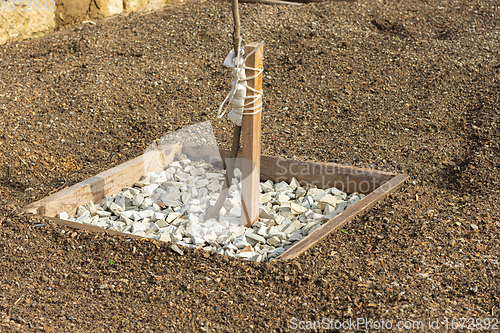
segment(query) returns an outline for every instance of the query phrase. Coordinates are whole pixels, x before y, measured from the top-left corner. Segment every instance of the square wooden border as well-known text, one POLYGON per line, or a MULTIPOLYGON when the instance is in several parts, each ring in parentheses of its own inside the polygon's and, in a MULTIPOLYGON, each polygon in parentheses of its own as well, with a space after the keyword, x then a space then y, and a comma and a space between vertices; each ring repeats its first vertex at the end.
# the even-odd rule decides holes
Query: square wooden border
MULTIPOLYGON (((285 260, 295 258, 308 249, 318 243, 335 230, 339 229, 359 214, 369 209, 389 194, 397 190, 409 179, 408 175, 359 168, 330 163, 322 163, 310 161, 302 161, 279 158, 267 155, 261 155, 261 171, 260 175, 262 181, 270 180, 274 182, 289 181, 294 177, 302 184, 311 183, 321 188, 334 186, 348 193, 357 192, 366 194, 365 197, 323 225, 281 254, 278 258, 285 260)), ((229 152, 213 148, 201 147, 191 144, 183 144, 179 143, 168 147, 163 150, 152 151, 99 174, 24 207, 25 212, 31 213, 48 217, 56 224, 97 232, 107 232, 111 234, 123 234, 115 231, 55 218, 58 213, 63 211, 70 212, 91 201, 99 201, 106 195, 111 195, 120 191, 124 187, 131 186, 149 171, 161 171, 167 165, 173 162, 177 153, 184 153, 189 159, 194 157, 213 163, 223 160, 229 156, 229 152)), ((140 236, 126 235, 133 238, 145 238, 140 236)))

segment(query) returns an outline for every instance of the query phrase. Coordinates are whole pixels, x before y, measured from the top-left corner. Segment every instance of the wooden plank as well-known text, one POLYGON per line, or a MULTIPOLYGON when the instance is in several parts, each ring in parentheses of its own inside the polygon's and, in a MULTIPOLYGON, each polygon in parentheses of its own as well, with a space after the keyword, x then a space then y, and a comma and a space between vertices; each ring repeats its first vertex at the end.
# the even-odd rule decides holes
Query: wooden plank
POLYGON ((67 227, 80 230, 85 230, 94 233, 104 233, 108 234, 112 236, 121 236, 127 238, 139 240, 145 239, 149 240, 153 240, 146 237, 125 233, 119 232, 115 230, 111 229, 106 229, 99 227, 87 224, 80 223, 66 220, 53 217, 46 217, 49 221, 62 227, 66 226, 67 227))
MULTIPOLYGON (((374 170, 341 165, 333 163, 322 163, 318 162, 294 160, 276 157, 262 154, 260 175, 262 181, 271 180, 274 182, 290 181, 293 176, 303 185, 307 183, 315 185, 319 188, 324 188, 335 187, 348 193, 357 192, 367 194, 371 192, 395 176, 395 173, 374 170)), ((220 154, 223 159, 229 157, 229 152, 220 149, 220 154)))
POLYGON ((335 187, 348 193, 358 192, 366 194, 371 192, 395 175, 391 173, 340 165, 332 163, 324 163, 283 159, 270 156, 261 158, 261 170, 265 170, 265 175, 262 176, 263 180, 270 179, 274 182, 286 181, 294 177, 302 184, 309 183, 323 189, 335 187))
MULTIPOLYGON (((326 163, 307 161, 294 160, 276 157, 264 154, 261 154, 261 164, 260 177, 262 181, 271 180, 274 182, 290 181, 293 176, 302 184, 310 183, 315 185, 320 188, 336 187, 349 193, 357 192, 366 194, 371 192, 398 174, 394 173, 348 166, 332 163, 326 163)), ((219 162, 224 162, 229 156, 229 151, 222 149, 218 150, 194 144, 189 144, 184 143, 183 152, 190 158, 200 158, 213 164, 217 167, 224 167, 219 162)), ((241 159, 237 159, 237 167, 241 167, 241 159)), ((240 153, 238 157, 242 157, 240 153)))
POLYGON ((398 175, 388 181, 371 193, 352 206, 348 208, 343 212, 327 222, 317 229, 314 232, 295 244, 290 248, 279 256, 278 259, 286 260, 295 258, 308 249, 317 244, 325 238, 332 232, 340 228, 359 214, 371 208, 379 201, 385 198, 385 196, 399 189, 410 177, 406 175, 398 175))
POLYGON ((176 153, 180 152, 183 149, 181 143, 167 148, 163 151, 157 150, 150 151, 138 157, 83 181, 43 199, 24 207, 24 211, 31 213, 52 217, 63 211, 70 213, 79 206, 87 203, 91 201, 95 202, 100 200, 106 195, 110 195, 121 191, 123 187, 132 185, 148 172, 153 171, 161 171, 167 165, 173 162, 176 153))
MULTIPOLYGON (((242 207, 241 224, 250 227, 259 217, 260 162, 261 132, 261 112, 262 98, 256 98, 259 94, 247 88, 247 99, 245 99, 245 108, 256 108, 255 111, 251 110, 245 110, 244 113, 250 113, 259 112, 255 115, 243 115, 241 134, 242 140, 242 192, 241 201, 242 207)), ((250 68, 245 71, 246 77, 256 76, 263 67, 263 44, 259 48, 259 43, 250 43, 244 47, 244 54, 248 55, 253 52, 247 59, 245 65, 250 68)), ((247 81, 247 85, 257 91, 262 91, 262 73, 255 78, 247 81)))
POLYGON ((95 233, 103 232, 107 232, 111 234, 119 234, 124 235, 126 234, 122 233, 116 231, 112 229, 105 229, 97 226, 75 222, 57 218, 55 217, 47 217, 47 219, 51 222, 60 226, 65 226, 76 229, 85 230, 91 232, 97 232, 95 233))

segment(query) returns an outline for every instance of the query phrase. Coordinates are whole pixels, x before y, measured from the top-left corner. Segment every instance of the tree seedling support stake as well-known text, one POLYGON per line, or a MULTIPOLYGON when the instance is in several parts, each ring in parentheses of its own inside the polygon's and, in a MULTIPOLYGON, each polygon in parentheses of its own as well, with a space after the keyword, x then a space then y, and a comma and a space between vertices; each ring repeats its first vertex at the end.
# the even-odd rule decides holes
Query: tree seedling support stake
MULTIPOLYGON (((261 122, 261 116, 260 111, 262 103, 262 98, 256 98, 262 90, 262 74, 258 75, 261 71, 263 67, 263 46, 257 43, 252 43, 244 47, 244 55, 250 55, 246 60, 245 67, 250 68, 245 70, 245 76, 250 77, 257 76, 247 82, 247 90, 244 113, 251 113, 248 115, 244 115, 242 119, 242 126, 234 125, 233 138, 231 152, 226 164, 226 173, 224 185, 219 197, 214 206, 208 208, 205 215, 205 219, 215 218, 219 216, 219 213, 227 197, 232 180, 237 156, 239 148, 239 141, 243 130, 243 147, 242 151, 243 163, 242 167, 241 224, 250 227, 259 218, 260 150, 261 122)), ((241 45, 240 26, 238 7, 238 0, 233 0, 232 4, 234 28, 234 34, 233 38, 234 48, 234 53, 237 57, 240 51, 238 46, 241 45)))
MULTIPOLYGON (((242 219, 241 224, 250 227, 259 217, 260 156, 261 138, 261 112, 257 112, 262 106, 262 98, 255 98, 256 94, 251 89, 247 89, 247 98, 244 104, 251 103, 247 108, 260 107, 254 111, 245 111, 245 113, 258 113, 250 115, 244 115, 242 122, 242 155, 243 159, 242 170, 242 219)), ((255 50, 255 51, 246 61, 246 67, 251 68, 246 70, 246 77, 250 77, 258 74, 263 67, 263 44, 256 50, 260 43, 251 43, 245 46, 245 54, 249 54, 255 50)), ((258 91, 262 91, 262 79, 263 73, 247 82, 248 86, 258 91)))
MULTIPOLYGON (((214 206, 209 206, 205 215, 205 219, 217 218, 222 207, 228 195, 229 188, 231 185, 236 159, 238 154, 241 131, 241 126, 234 125, 231 152, 226 164, 226 172, 224 184, 220 194, 214 206)), ((233 40, 235 55, 238 55, 241 36, 240 31, 240 23, 238 7, 238 0, 232 0, 232 8, 234 29, 233 40)))

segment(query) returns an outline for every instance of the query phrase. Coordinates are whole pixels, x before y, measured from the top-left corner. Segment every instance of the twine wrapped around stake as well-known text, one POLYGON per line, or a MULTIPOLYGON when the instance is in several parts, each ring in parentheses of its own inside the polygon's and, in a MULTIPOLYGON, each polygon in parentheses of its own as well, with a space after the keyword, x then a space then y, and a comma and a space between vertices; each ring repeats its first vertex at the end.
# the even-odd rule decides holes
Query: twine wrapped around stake
POLYGON ((257 77, 263 72, 263 68, 259 69, 248 67, 245 64, 248 58, 259 48, 265 43, 262 42, 251 52, 243 58, 244 53, 244 49, 241 48, 241 39, 240 37, 238 47, 239 51, 237 56, 233 50, 231 50, 224 61, 224 66, 234 69, 232 71, 233 78, 231 90, 219 107, 217 118, 222 118, 226 113, 228 108, 231 106, 231 110, 228 115, 229 119, 237 126, 242 126, 242 115, 254 115, 262 111, 262 90, 259 91, 247 85, 247 81, 251 80, 257 77), (247 89, 254 93, 253 99, 246 103, 245 100, 248 99, 247 94, 247 89), (257 71, 257 74, 252 76, 246 77, 245 70, 250 70, 257 71), (252 108, 248 106, 252 104, 252 108), (252 112, 244 112, 246 111, 254 111, 252 112), (225 108, 224 107, 227 101, 227 104, 225 108))

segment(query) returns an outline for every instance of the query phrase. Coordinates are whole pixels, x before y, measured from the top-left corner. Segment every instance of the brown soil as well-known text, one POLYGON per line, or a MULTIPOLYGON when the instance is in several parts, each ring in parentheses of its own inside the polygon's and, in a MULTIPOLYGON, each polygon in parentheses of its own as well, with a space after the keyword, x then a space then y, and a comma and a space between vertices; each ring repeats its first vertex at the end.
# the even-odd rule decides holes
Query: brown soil
MULTIPOLYGON (((141 154, 153 140, 188 125, 214 118, 218 106, 229 89, 229 73, 221 64, 230 47, 232 25, 230 7, 225 1, 193 3, 144 16, 135 15, 103 21, 94 26, 81 26, 36 40, 0 45, 0 147, 1 169, 0 331, 90 332, 95 331, 128 332, 270 332, 289 331, 292 316, 300 320, 346 320, 360 317, 389 320, 439 320, 440 330, 445 328, 445 318, 500 318, 499 257, 500 71, 498 23, 500 16, 500 1, 371 1, 327 2, 294 7, 241 4, 242 29, 246 42, 265 40, 265 108, 263 116, 263 152, 292 158, 345 163, 402 171, 412 176, 408 186, 348 225, 346 232, 337 232, 295 261, 254 264, 189 250, 182 258, 168 249, 168 245, 62 228, 20 212, 22 206, 141 154)), ((216 135, 223 146, 229 147, 231 126, 227 120, 213 121, 216 135)))

